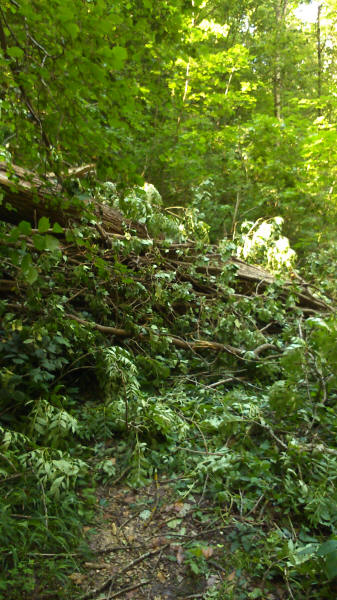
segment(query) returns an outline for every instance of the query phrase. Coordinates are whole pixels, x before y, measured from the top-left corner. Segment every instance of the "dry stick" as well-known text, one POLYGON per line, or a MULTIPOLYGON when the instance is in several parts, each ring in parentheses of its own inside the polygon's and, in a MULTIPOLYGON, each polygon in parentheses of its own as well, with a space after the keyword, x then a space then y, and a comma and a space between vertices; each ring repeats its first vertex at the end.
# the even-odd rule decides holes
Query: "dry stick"
POLYGON ((216 452, 205 451, 193 450, 188 448, 180 447, 182 446, 177 446, 176 445, 175 450, 181 450, 196 454, 200 454, 206 456, 225 456, 228 454, 224 453, 216 452))
MULTIPOLYGON (((189 535, 190 534, 183 534, 167 532, 166 537, 170 539, 175 538, 180 538, 190 540, 197 539, 201 537, 204 537, 209 534, 212 533, 224 530, 225 529, 233 529, 234 525, 220 525, 217 527, 211 528, 207 530, 200 531, 189 535)), ((148 538, 148 540, 149 540, 154 537, 158 537, 158 533, 148 538)))
POLYGON ((212 559, 208 559, 208 563, 212 565, 217 569, 227 574, 229 572, 219 564, 216 561, 212 559))
POLYGON ((102 554, 123 550, 138 549, 143 548, 143 546, 136 546, 127 545, 123 546, 109 546, 105 548, 97 550, 92 552, 97 555, 102 554))
POLYGON ((257 508, 261 501, 264 497, 264 494, 262 494, 258 499, 256 503, 255 503, 253 507, 247 514, 247 516, 248 516, 255 512, 256 508, 257 508))
POLYGON ((127 592, 137 589, 146 585, 148 585, 152 582, 152 578, 147 580, 141 581, 140 583, 129 586, 111 595, 105 596, 106 597, 102 599, 104 600, 110 600, 114 598, 116 598, 127 592))
POLYGON ((228 377, 230 378, 220 380, 211 384, 207 386, 204 386, 208 389, 216 388, 217 387, 224 384, 234 381, 238 380, 241 378, 233 377, 228 377))
MULTIPOLYGON (((160 563, 162 557, 162 553, 159 553, 159 554, 156 561, 154 566, 153 567, 152 572, 155 573, 157 572, 158 566, 160 563)), ((152 600, 150 598, 151 588, 148 593, 148 600, 152 600)))
POLYGON ((8 481, 22 476, 24 474, 22 473, 18 473, 13 475, 12 475, 0 480, 0 484, 4 483, 8 481))
POLYGON ((122 337, 128 337, 128 332, 124 329, 114 328, 116 327, 105 326, 85 320, 80 318, 75 315, 69 313, 65 313, 65 317, 72 319, 85 326, 91 326, 95 329, 104 333, 110 334, 122 337))
POLYGON ((136 513, 132 515, 122 523, 119 527, 120 530, 123 530, 130 522, 139 517, 140 512, 136 513))
MULTIPOLYGON (((263 344, 252 351, 256 357, 255 359, 247 359, 243 356, 245 350, 228 345, 223 344, 215 341, 201 340, 194 342, 190 342, 164 332, 157 332, 157 336, 165 337, 169 339, 175 346, 184 349, 194 352, 198 350, 207 349, 213 350, 219 352, 226 352, 238 358, 247 362, 259 362, 259 354, 267 348, 275 348, 275 346, 271 344, 263 344)), ((115 335, 121 337, 130 337, 131 334, 125 329, 117 328, 109 326, 105 326, 89 321, 82 319, 71 313, 65 313, 65 317, 72 319, 85 326, 90 326, 103 333, 115 335)), ((145 338, 149 335, 141 333, 137 335, 140 338, 145 338)), ((269 356, 262 360, 266 360, 271 358, 275 358, 275 356, 269 356)))
POLYGON ((113 581, 123 574, 128 571, 141 562, 152 556, 153 556, 161 552, 171 544, 167 544, 154 551, 149 551, 145 553, 127 565, 121 570, 113 576, 109 578, 98 587, 81 596, 78 600, 89 600, 105 590, 109 586, 111 585, 113 581))
POLYGON ((127 473, 131 470, 131 466, 128 466, 127 468, 123 470, 121 474, 111 483, 111 487, 115 486, 118 483, 122 480, 127 473))
MULTIPOLYGON (((159 331, 158 335, 168 337, 174 345, 183 349, 188 349, 194 351, 200 349, 209 349, 219 351, 225 351, 238 357, 241 357, 245 350, 213 341, 203 340, 199 340, 195 342, 188 342, 184 340, 166 333, 160 333, 159 331)), ((105 326, 82 319, 71 313, 65 313, 65 317, 72 319, 85 326, 90 326, 103 333, 115 335, 121 337, 129 337, 130 333, 125 329, 117 328, 109 326, 105 326)), ((143 334, 139 334, 140 338, 147 337, 143 334)))

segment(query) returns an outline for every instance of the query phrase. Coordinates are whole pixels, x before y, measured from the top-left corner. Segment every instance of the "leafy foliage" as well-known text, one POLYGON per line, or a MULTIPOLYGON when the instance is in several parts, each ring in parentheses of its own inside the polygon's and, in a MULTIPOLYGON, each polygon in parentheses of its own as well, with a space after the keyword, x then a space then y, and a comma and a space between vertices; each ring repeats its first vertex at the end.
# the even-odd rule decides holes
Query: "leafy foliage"
MULTIPOLYGON (((1 158, 11 173, 11 163, 21 163, 61 184, 59 207, 81 206, 91 198, 142 224, 147 235, 140 239, 130 224, 124 234, 103 238, 97 216, 86 203, 81 221, 62 226, 45 216, 22 221, 1 192, 0 209, 7 217, 0 225, 0 489, 0 596, 9 599, 54 596, 76 595, 67 574, 81 568, 77 558, 89 555, 82 536, 83 526, 94 523, 95 487, 127 475, 129 486, 140 486, 162 471, 175 478, 177 494, 210 498, 230 532, 223 548, 222 568, 237 575, 206 594, 207 598, 264 598, 280 584, 291 598, 333 598, 337 550, 336 488, 337 467, 336 422, 337 322, 333 311, 320 315, 295 303, 302 275, 335 299, 336 245, 330 238, 336 227, 336 108, 335 91, 336 17, 332 0, 324 4, 321 23, 301 23, 295 13, 297 3, 163 0, 37 2, 5 0, 0 9, 1 158), (232 254, 270 268, 277 276, 271 285, 239 285, 235 265, 225 260, 232 254), (96 164, 97 178, 69 180, 69 167, 86 162, 96 164), (296 283, 283 287, 290 273, 296 283), (301 276, 294 271, 298 255, 301 276), (219 350, 210 354, 214 340, 219 350)), ((187 562, 195 575, 207 569, 202 544, 192 543, 186 549, 187 562)))

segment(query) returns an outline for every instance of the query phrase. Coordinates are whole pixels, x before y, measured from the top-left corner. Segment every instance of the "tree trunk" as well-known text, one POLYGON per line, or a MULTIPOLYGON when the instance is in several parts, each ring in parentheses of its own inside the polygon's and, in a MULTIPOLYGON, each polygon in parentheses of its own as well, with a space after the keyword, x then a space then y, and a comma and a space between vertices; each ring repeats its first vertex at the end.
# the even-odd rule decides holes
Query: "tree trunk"
POLYGON ((274 74, 273 90, 274 98, 274 111, 275 117, 280 121, 282 117, 282 80, 281 57, 281 50, 282 36, 285 24, 285 19, 288 0, 275 0, 274 4, 275 18, 275 41, 274 74))
MULTIPOLYGON (((322 5, 319 5, 317 11, 316 33, 317 39, 317 95, 319 101, 322 94, 322 54, 321 31, 321 13, 322 5)), ((318 109, 318 116, 321 116, 321 106, 318 109)))
POLYGON ((61 186, 48 179, 42 180, 33 173, 20 167, 13 165, 9 167, 4 163, 0 163, 0 186, 4 194, 3 202, 0 206, 0 219, 16 224, 24 219, 36 227, 39 219, 44 216, 49 218, 51 222, 56 222, 63 226, 67 226, 72 221, 79 220, 86 208, 92 210, 103 224, 106 231, 111 233, 124 234, 126 228, 131 228, 136 230, 138 237, 148 237, 146 229, 143 225, 127 220, 116 210, 107 205, 98 202, 92 199, 85 200, 81 203, 77 200, 67 199, 61 186))

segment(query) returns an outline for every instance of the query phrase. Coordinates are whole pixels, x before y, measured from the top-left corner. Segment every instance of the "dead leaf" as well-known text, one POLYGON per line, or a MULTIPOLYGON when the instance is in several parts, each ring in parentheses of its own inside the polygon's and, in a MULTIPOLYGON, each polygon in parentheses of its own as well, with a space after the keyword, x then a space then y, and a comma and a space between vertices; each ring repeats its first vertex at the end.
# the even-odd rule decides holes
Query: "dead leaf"
POLYGON ((68 576, 75 584, 76 585, 81 585, 85 582, 86 578, 86 575, 81 573, 75 572, 68 576))
POLYGON ((180 566, 183 563, 184 559, 184 555, 183 548, 180 546, 178 546, 176 557, 177 558, 177 562, 180 566))
POLYGON ((174 508, 175 512, 179 513, 182 509, 184 507, 184 503, 180 501, 174 503, 174 508))
POLYGON ((214 552, 213 548, 211 547, 206 547, 202 548, 202 553, 206 560, 212 556, 214 552))
POLYGON ((124 502, 129 504, 134 502, 135 500, 135 496, 128 495, 130 496, 125 496, 123 500, 124 502))
POLYGON ((236 575, 236 571, 235 570, 231 572, 226 579, 228 580, 226 581, 233 581, 235 579, 236 575))
POLYGON ((168 540, 167 539, 167 538, 161 536, 157 536, 159 537, 153 539, 152 544, 153 547, 159 547, 166 544, 168 540))
POLYGON ((218 575, 210 575, 212 576, 208 577, 206 585, 207 585, 207 588, 209 588, 219 583, 220 579, 218 575))
POLYGON ((117 527, 115 523, 113 521, 111 524, 111 527, 113 535, 115 535, 116 537, 117 533, 117 527))

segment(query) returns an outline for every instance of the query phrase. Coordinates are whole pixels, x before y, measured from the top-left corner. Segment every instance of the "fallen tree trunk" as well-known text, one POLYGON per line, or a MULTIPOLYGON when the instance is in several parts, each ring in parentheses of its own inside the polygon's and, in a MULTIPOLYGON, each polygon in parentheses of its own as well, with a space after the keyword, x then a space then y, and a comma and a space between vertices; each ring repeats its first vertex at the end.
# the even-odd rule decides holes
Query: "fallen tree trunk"
MULTIPOLYGON (((36 227, 39 219, 44 216, 49 218, 51 222, 56 222, 65 227, 79 221, 85 211, 90 209, 96 216, 98 221, 96 227, 105 244, 109 246, 113 237, 119 237, 124 238, 126 232, 133 231, 138 237, 145 238, 149 237, 146 227, 136 222, 128 220, 118 211, 108 205, 89 198, 81 202, 67 198, 61 185, 54 179, 37 177, 33 172, 15 165, 0 164, 0 187, 4 195, 4 201, 0 206, 0 218, 7 222, 16 224, 24 219, 36 227)), ((238 281, 246 284, 255 285, 255 291, 275 282, 274 276, 269 272, 261 267, 249 264, 239 258, 232 256, 227 260, 237 268, 236 276, 238 281)), ((311 294, 306 283, 299 279, 298 305, 309 311, 322 311, 331 310, 329 306, 322 300, 311 294)), ((184 267, 190 267, 194 260, 193 255, 186 253, 185 259, 181 260, 181 250, 192 251, 195 245, 191 242, 183 244, 171 244, 170 249, 169 261, 172 267, 184 271, 184 267)), ((213 252, 210 256, 210 263, 206 266, 196 266, 196 272, 202 273, 207 277, 213 275, 220 275, 224 269, 224 265, 219 254, 213 252)), ((160 251, 163 240, 157 240, 156 243, 160 251)), ((287 288, 293 282, 287 282, 284 287, 287 288)), ((6 281, 4 285, 11 286, 6 281)), ((141 262, 141 256, 137 260, 141 262)))
POLYGON ((60 184, 50 178, 43 180, 30 171, 14 165, 9 166, 4 163, 0 163, 0 186, 4 194, 4 201, 0 206, 0 219, 16 224, 24 219, 36 227, 40 217, 48 217, 52 222, 56 222, 63 226, 68 226, 71 222, 78 221, 86 209, 91 209, 102 222, 106 231, 111 233, 124 234, 127 228, 135 229, 139 237, 147 237, 147 232, 145 227, 138 223, 125 219, 121 213, 107 205, 89 198, 82 201, 69 199, 65 196, 65 192, 60 184))

